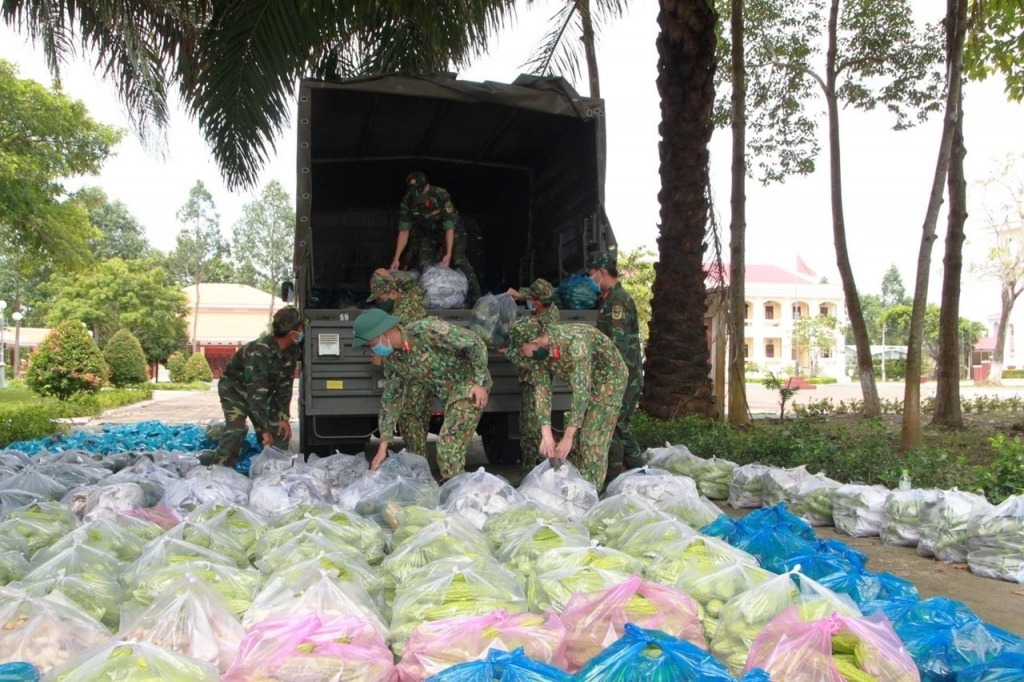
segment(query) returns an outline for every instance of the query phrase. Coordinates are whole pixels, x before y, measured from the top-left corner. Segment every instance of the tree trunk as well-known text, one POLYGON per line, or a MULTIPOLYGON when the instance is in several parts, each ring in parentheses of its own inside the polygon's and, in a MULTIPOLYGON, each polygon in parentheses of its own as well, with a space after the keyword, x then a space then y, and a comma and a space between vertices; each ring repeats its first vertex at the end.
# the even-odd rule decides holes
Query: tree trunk
MULTIPOLYGON (((960 397, 960 335, 959 312, 962 266, 962 250, 965 239, 965 224, 967 217, 966 194, 966 180, 964 172, 964 158, 966 154, 963 131, 963 95, 961 87, 957 109, 958 114, 952 139, 947 182, 949 197, 949 211, 945 244, 942 297, 940 311, 938 360, 936 364, 937 384, 933 423, 956 428, 964 427, 960 397)), ((966 0, 959 0, 957 9, 958 25, 966 25, 966 0)))
POLYGON ((745 182, 747 173, 745 151, 746 113, 745 109, 746 89, 744 47, 743 0, 732 0, 731 6, 732 110, 732 167, 730 243, 729 304, 729 356, 728 419, 731 424, 742 425, 749 423, 749 409, 745 389, 745 226, 745 182))
POLYGON ((192 353, 194 354, 198 352, 198 340, 197 335, 200 299, 200 279, 197 275, 195 287, 196 294, 195 299, 195 308, 193 312, 192 348, 192 353))
POLYGON ((1001 384, 1005 351, 1005 345, 1009 318, 1017 298, 1021 292, 1015 290, 1011 287, 1004 284, 1001 289, 1001 308, 996 337, 996 342, 992 358, 990 369, 986 383, 993 384, 1001 384))
POLYGON ((691 414, 715 417, 715 406, 708 354, 709 350, 705 324, 706 293, 703 257, 705 250, 704 240, 710 208, 708 143, 713 130, 712 119, 717 17, 708 0, 660 0, 658 49, 659 69, 657 84, 661 100, 661 142, 659 146, 661 187, 659 194, 661 224, 658 242, 660 255, 653 286, 652 315, 646 358, 642 407, 653 417, 666 419, 691 414))
POLYGON ((870 346, 870 340, 864 319, 850 261, 846 238, 842 194, 838 100, 836 92, 837 44, 838 19, 840 0, 831 0, 828 34, 828 46, 826 68, 826 100, 828 108, 831 194, 834 239, 838 268, 843 285, 845 301, 856 346, 859 377, 862 390, 865 416, 878 416, 881 411, 874 375, 870 346))
POLYGON ((596 50, 596 41, 592 18, 590 0, 577 0, 577 5, 580 15, 582 27, 584 51, 587 64, 589 84, 589 93, 591 98, 600 98, 599 74, 596 50))
MULTIPOLYGON (((17 378, 20 373, 20 319, 15 326, 15 344, 13 352, 12 369, 12 378, 17 378)), ((20 281, 16 280, 15 285, 14 308, 15 312, 20 312, 20 281)))

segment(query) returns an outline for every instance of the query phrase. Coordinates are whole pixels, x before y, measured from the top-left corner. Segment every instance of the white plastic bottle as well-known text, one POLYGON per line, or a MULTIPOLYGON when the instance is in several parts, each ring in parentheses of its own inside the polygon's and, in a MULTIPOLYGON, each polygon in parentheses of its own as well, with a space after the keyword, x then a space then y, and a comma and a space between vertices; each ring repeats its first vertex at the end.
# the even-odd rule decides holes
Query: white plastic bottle
POLYGON ((909 475, 908 470, 904 469, 901 474, 898 481, 898 490, 910 490, 912 487, 912 483, 911 478, 909 475))

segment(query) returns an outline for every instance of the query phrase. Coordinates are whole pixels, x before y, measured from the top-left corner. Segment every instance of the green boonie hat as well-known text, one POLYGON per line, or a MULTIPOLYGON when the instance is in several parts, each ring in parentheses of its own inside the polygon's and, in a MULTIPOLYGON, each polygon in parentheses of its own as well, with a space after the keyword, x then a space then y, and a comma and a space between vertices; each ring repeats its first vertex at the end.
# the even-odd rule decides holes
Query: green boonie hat
POLYGON ((543 335, 543 329, 540 323, 534 317, 520 317, 511 323, 509 330, 509 354, 518 353, 522 346, 543 335))
POLYGON ((426 175, 420 171, 414 171, 409 173, 406 179, 406 185, 410 188, 415 187, 420 188, 427 184, 428 182, 426 175))
POLYGON ((272 326, 272 330, 275 335, 282 335, 303 326, 304 321, 299 310, 292 306, 286 306, 277 311, 273 317, 272 326))
POLYGON ((608 270, 615 269, 617 262, 617 254, 613 251, 599 252, 591 256, 587 265, 587 270, 597 270, 601 269, 608 270))
POLYGON ((549 305, 553 303, 554 299, 554 288, 551 283, 544 279, 538 278, 528 287, 519 292, 526 297, 540 302, 545 305, 549 305))
POLYGON ((375 301, 378 297, 386 295, 396 288, 396 283, 393 277, 382 275, 375 275, 371 278, 370 285, 370 294, 366 301, 369 302, 375 301))
POLYGON ((365 311, 358 316, 354 323, 354 335, 353 348, 364 347, 371 340, 379 336, 400 323, 400 318, 389 315, 380 309, 371 309, 365 311))

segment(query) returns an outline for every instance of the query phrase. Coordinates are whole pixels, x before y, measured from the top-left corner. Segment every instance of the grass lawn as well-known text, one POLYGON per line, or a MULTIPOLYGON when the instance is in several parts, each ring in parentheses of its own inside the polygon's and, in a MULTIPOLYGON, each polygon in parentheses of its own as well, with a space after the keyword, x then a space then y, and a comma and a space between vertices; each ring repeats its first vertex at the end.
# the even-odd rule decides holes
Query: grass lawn
POLYGON ((0 404, 22 403, 42 402, 40 398, 30 390, 22 386, 10 386, 0 390, 0 404))

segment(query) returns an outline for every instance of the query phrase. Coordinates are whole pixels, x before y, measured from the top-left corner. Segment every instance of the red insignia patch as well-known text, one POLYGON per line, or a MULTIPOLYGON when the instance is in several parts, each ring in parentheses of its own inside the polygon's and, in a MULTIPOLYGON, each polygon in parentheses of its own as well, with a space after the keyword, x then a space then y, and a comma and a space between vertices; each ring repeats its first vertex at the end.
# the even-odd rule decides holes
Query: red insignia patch
POLYGON ((403 340, 402 345, 402 350, 406 352, 410 351, 412 347, 411 348, 411 344, 406 340, 403 340))
POLYGON ((431 206, 431 202, 428 198, 423 205, 427 208, 430 208, 431 206))
POLYGON ((560 359, 561 356, 559 346, 552 346, 551 349, 550 354, 553 359, 560 359))

